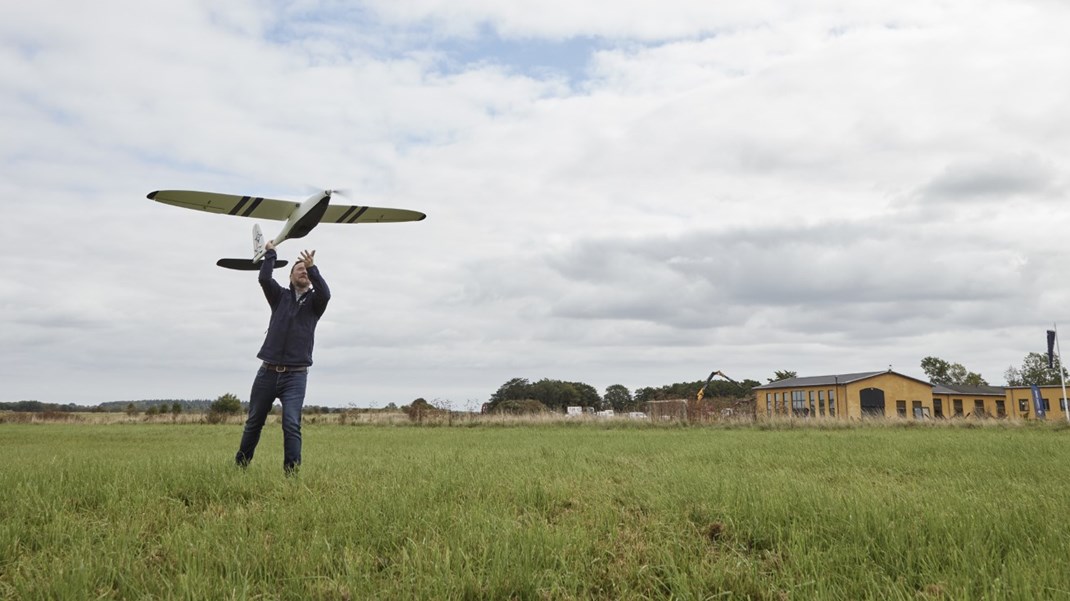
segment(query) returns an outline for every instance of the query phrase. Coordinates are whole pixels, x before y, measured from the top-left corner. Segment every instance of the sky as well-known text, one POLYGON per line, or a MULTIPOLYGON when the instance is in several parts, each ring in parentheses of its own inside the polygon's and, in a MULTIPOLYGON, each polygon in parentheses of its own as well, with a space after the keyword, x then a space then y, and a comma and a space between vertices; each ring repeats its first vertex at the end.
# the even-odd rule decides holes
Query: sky
MULTIPOLYGON (((0 400, 86 404, 139 399, 213 399, 230 392, 247 401, 270 311, 252 273, 219 269, 216 259, 248 255, 253 220, 179 209, 146 199, 153 189, 185 189, 300 200, 319 188, 345 188, 345 203, 422 210, 427 220, 400 224, 325 225, 278 248, 283 259, 311 248, 334 297, 318 326, 306 405, 377 407, 423 399, 457 409, 476 409, 510 378, 565 380, 635 389, 704 379, 712 370, 765 382, 781 369, 807 376, 889 369, 921 379, 920 359, 931 355, 962 364, 995 385, 1030 352, 1045 352, 1045 330, 1062 323, 1069 333, 1070 131, 1070 4, 1049 0, 659 2, 438 0, 162 2, 44 0, 0 5, 0 225, 7 261, 0 297, 0 400)), ((269 238, 282 223, 261 222, 269 238)))

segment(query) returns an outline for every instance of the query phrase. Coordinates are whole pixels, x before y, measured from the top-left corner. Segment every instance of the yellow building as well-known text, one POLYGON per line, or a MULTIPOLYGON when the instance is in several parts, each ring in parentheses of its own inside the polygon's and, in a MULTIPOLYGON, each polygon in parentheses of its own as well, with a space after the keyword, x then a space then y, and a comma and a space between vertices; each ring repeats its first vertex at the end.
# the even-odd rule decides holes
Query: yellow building
POLYGON ((952 417, 1006 417, 1017 414, 1010 413, 1011 404, 1008 400, 1004 388, 988 386, 960 386, 954 385, 948 386, 936 384, 932 386, 933 407, 932 416, 937 418, 952 417))
POLYGON ((889 370, 884 371, 791 378, 759 386, 753 389, 757 396, 756 412, 767 416, 826 417, 846 418, 912 416, 920 418, 933 415, 933 384, 889 370))
MULTIPOLYGON (((1031 387, 1027 386, 1004 387, 1005 401, 1014 416, 1023 419, 1038 419, 1034 402, 1032 396, 1031 387)), ((1039 387, 1041 399, 1041 405, 1044 409, 1044 419, 1048 421, 1055 420, 1066 420, 1066 400, 1063 396, 1062 385, 1046 385, 1039 387)))
MULTIPOLYGON (((1004 418, 1037 419, 1036 405, 1029 386, 1012 387, 936 385, 889 370, 883 371, 790 378, 754 388, 757 415, 774 416, 856 418, 866 417, 935 418, 1004 418)), ((1045 421, 1066 419, 1067 404, 1060 385, 1039 386, 1045 421)))

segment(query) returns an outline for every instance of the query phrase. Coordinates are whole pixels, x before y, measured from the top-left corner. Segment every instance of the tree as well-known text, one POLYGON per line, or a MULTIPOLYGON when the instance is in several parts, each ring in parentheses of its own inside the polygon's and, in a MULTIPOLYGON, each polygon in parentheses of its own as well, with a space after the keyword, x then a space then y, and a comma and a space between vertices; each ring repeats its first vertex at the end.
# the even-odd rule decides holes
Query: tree
POLYGON ((552 410, 561 411, 570 406, 585 406, 597 409, 602 406, 602 398, 594 387, 585 383, 546 379, 533 383, 523 378, 513 378, 501 386, 491 397, 486 406, 486 411, 492 411, 502 402, 512 400, 536 400, 552 410))
POLYGON ((634 403, 640 406, 650 401, 657 400, 657 389, 650 387, 644 387, 642 388, 636 389, 634 396, 634 403))
POLYGON ((427 401, 423 397, 415 399, 410 405, 405 405, 400 409, 413 421, 421 422, 426 417, 441 415, 445 412, 427 401))
POLYGON ((600 410, 604 408, 602 398, 594 387, 588 384, 581 382, 566 382, 578 393, 580 406, 592 407, 596 410, 600 410))
MULTIPOLYGON (((749 397, 752 389, 761 384, 754 380, 748 379, 738 382, 717 379, 710 381, 707 386, 705 381, 684 382, 667 385, 656 388, 652 387, 645 387, 637 389, 634 394, 633 406, 641 406, 651 401, 682 399, 695 399, 700 389, 706 384, 704 398, 719 398, 742 399, 749 397)), ((780 374, 795 372, 776 372, 780 374)))
POLYGON ((136 406, 131 401, 126 407, 125 411, 128 416, 135 416, 138 414, 138 410, 136 406))
POLYGON ((241 403, 237 396, 230 393, 226 393, 215 400, 209 407, 209 411, 213 413, 226 414, 236 414, 241 412, 241 403))
POLYGON ((797 371, 791 371, 785 370, 781 371, 779 370, 774 372, 774 378, 767 378, 769 383, 785 380, 797 377, 797 371))
POLYGON ((1026 355, 1021 368, 1009 366, 1005 373, 1008 386, 1056 385, 1061 383, 1060 372, 1062 373, 1063 378, 1070 379, 1070 375, 1060 363, 1058 357, 1054 357, 1054 367, 1049 369, 1046 354, 1031 352, 1026 355))
POLYGON ((178 401, 174 401, 171 406, 171 412, 173 416, 179 415, 182 411, 182 405, 178 401))
POLYGON ((540 401, 552 410, 562 411, 569 406, 581 406, 581 392, 569 383, 557 380, 543 379, 531 385, 530 398, 540 401))
POLYGON ((521 378, 513 378, 505 383, 491 396, 490 401, 492 406, 502 401, 509 400, 519 400, 529 398, 533 398, 530 391, 531 385, 527 379, 521 378))
POLYGON ((615 384, 607 387, 603 398, 604 403, 617 412, 624 412, 633 408, 633 398, 631 393, 627 387, 619 384, 615 384))
POLYGON ((949 386, 955 385, 974 386, 984 386, 989 385, 979 373, 969 372, 962 364, 949 362, 936 357, 929 356, 921 359, 921 367, 928 377, 931 383, 949 386))

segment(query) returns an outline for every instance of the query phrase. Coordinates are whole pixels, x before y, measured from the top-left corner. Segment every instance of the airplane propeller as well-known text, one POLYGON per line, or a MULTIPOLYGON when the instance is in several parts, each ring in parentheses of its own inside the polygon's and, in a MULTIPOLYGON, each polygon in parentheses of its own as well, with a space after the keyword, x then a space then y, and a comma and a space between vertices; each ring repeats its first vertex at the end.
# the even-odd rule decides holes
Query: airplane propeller
POLYGON ((309 185, 305 186, 309 194, 324 192, 331 196, 336 195, 349 198, 352 197, 352 190, 348 188, 339 188, 331 189, 309 185))

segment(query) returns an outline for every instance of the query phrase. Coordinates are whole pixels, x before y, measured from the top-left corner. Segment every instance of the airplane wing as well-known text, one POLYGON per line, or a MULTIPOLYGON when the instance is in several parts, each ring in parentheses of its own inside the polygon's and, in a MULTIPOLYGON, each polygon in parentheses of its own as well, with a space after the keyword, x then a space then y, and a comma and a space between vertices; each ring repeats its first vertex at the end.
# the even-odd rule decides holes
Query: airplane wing
POLYGON ((301 205, 297 202, 279 200, 260 197, 240 196, 206 192, 179 190, 162 190, 149 193, 147 198, 163 203, 185 208, 198 210, 214 213, 283 221, 287 220, 293 211, 301 205))
POLYGON ((419 221, 427 216, 423 213, 410 210, 364 206, 342 205, 330 204, 319 223, 373 223, 419 221))

